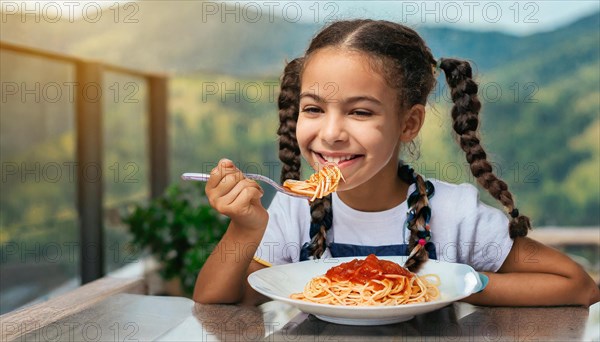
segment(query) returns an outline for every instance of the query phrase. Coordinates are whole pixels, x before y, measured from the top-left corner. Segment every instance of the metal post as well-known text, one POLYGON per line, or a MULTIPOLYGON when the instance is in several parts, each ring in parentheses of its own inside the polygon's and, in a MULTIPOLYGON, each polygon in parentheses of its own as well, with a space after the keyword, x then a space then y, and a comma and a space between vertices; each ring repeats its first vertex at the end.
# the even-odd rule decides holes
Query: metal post
POLYGON ((168 80, 164 77, 152 76, 148 77, 149 91, 149 135, 148 139, 150 166, 150 187, 151 197, 155 198, 161 195, 168 185, 169 179, 168 150, 168 132, 167 113, 168 91, 168 80))
POLYGON ((81 280, 83 284, 87 283, 102 277, 104 273, 103 213, 103 185, 102 170, 103 166, 102 91, 102 66, 97 63, 78 62, 76 69, 77 100, 76 107, 77 137, 77 193, 80 235, 81 240, 80 253, 81 280))

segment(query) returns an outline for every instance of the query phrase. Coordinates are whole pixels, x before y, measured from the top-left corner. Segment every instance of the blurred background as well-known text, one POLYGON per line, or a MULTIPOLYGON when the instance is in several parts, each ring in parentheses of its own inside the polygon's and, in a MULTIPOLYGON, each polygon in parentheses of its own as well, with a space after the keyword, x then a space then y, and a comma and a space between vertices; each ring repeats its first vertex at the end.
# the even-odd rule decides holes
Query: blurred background
MULTIPOLYGON (((143 205, 173 184, 181 186, 179 176, 184 172, 208 172, 222 156, 234 160, 242 171, 260 173, 279 180, 276 130, 278 125, 277 102, 279 76, 286 62, 302 54, 314 34, 331 20, 354 18, 388 19, 414 27, 423 37, 437 57, 462 57, 472 62, 481 87, 483 141, 498 174, 508 182, 521 212, 531 217, 540 239, 569 253, 598 281, 600 250, 600 7, 597 1, 468 2, 352 1, 335 2, 159 1, 2 1, 1 6, 0 78, 2 90, 0 106, 0 160, 2 168, 0 199, 0 314, 70 290, 96 278, 135 263, 145 254, 130 245, 132 237, 121 216, 133 205, 143 205)), ((466 161, 453 139, 449 116, 451 102, 442 78, 429 100, 427 121, 420 138, 420 157, 405 157, 423 175, 453 182, 472 181, 466 161)), ((482 193, 483 200, 497 207, 495 202, 482 193)), ((263 200, 266 206, 273 195, 269 191, 263 200)))

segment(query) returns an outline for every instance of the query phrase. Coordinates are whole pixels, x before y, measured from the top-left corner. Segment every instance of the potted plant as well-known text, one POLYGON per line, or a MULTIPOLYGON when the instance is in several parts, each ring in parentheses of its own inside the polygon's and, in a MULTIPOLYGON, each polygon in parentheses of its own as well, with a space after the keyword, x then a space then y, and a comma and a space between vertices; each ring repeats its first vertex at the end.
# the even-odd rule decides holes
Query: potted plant
POLYGON ((135 205, 123 218, 123 222, 128 225, 133 236, 132 245, 141 250, 147 250, 161 262, 160 273, 164 280, 180 279, 182 292, 188 296, 192 295, 198 272, 227 229, 229 219, 215 211, 209 204, 204 192, 202 184, 196 183, 184 184, 178 184, 170 186, 163 195, 150 201, 149 205, 135 205))

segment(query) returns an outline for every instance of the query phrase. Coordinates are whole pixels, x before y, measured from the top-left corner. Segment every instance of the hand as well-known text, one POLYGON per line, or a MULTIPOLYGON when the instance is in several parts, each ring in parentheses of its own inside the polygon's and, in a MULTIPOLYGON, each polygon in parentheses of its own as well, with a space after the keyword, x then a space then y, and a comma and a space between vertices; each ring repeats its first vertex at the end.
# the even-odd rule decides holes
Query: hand
POLYGON ((236 226, 252 229, 265 229, 268 219, 268 215, 260 200, 264 193, 261 187, 255 181, 245 178, 241 171, 235 167, 232 161, 223 158, 211 172, 211 176, 206 185, 206 192, 210 205, 222 214, 228 216, 236 226))

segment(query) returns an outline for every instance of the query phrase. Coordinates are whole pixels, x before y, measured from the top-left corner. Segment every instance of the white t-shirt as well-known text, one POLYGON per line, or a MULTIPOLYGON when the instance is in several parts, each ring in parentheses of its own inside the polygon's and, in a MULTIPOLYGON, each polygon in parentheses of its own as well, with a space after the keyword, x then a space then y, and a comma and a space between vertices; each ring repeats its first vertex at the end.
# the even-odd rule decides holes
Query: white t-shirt
MULTIPOLYGON (((431 240, 436 248, 437 260, 468 264, 478 271, 498 271, 511 249, 513 241, 509 238, 508 219, 504 213, 479 201, 479 191, 471 184, 452 184, 432 179, 436 194, 429 200, 432 213, 430 222, 431 240)), ((333 224, 327 236, 328 242, 344 243, 357 245, 376 246, 408 243, 410 232, 404 226, 408 209, 406 201, 391 209, 379 212, 364 212, 355 210, 345 204, 334 192, 332 196, 333 224)), ((268 209, 269 219, 266 230, 256 254, 257 259, 276 265, 299 261, 301 247, 310 240, 310 208, 307 200, 292 197, 277 193, 268 209)), ((415 190, 414 184, 409 187, 407 196, 415 190)), ((322 257, 332 257, 328 249, 322 257)))

